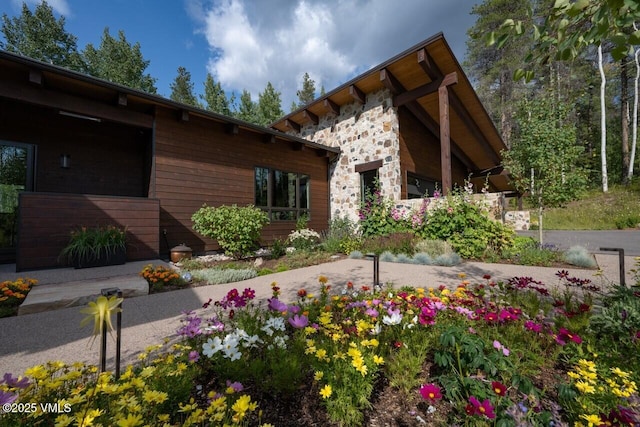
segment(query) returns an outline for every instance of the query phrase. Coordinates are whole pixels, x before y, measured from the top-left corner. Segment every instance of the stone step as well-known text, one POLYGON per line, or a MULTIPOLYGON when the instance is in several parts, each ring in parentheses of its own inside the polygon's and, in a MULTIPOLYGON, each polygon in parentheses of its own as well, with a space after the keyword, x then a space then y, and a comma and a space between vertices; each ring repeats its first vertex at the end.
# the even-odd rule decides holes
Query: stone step
POLYGON ((53 284, 35 284, 19 308, 18 315, 23 315, 76 306, 82 306, 102 295, 100 290, 108 288, 119 288, 123 293, 124 298, 147 295, 149 290, 149 286, 146 280, 138 275, 128 275, 107 278, 75 281, 53 284))

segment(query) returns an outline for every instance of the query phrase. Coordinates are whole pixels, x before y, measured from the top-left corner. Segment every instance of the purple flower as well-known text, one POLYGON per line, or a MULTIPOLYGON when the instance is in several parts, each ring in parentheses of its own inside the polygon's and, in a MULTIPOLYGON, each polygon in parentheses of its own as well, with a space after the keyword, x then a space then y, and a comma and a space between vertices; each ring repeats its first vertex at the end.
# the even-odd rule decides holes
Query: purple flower
POLYGON ((189 362, 194 363, 198 362, 200 357, 199 353, 198 352, 194 350, 189 353, 189 362))
POLYGON ((226 382, 227 387, 232 389, 236 393, 241 391, 244 389, 243 385, 239 382, 232 382, 228 380, 226 382))
POLYGON ((365 312, 365 314, 371 317, 376 318, 377 318, 379 314, 377 310, 374 308, 368 308, 365 312))
POLYGON ((292 327, 299 329, 306 327, 309 323, 307 316, 303 315, 297 315, 297 314, 292 317, 288 319, 289 322, 292 327))
POLYGON ((29 380, 26 378, 14 378, 11 373, 5 373, 2 380, 0 380, 0 384, 5 383, 10 387, 18 388, 22 389, 26 388, 29 384, 29 380))
POLYGON ((288 307, 289 312, 293 314, 296 314, 300 312, 300 307, 295 305, 292 305, 288 307))
POLYGON ((14 393, 11 393, 0 390, 0 405, 9 404, 14 402, 18 397, 18 395, 14 393))
POLYGON ((200 328, 201 320, 199 317, 187 317, 187 324, 182 327, 178 329, 177 334, 184 337, 193 338, 202 333, 200 328))
POLYGON ((282 312, 284 312, 288 310, 288 306, 287 305, 276 298, 270 298, 272 299, 268 299, 269 305, 268 303, 268 308, 273 311, 282 312))

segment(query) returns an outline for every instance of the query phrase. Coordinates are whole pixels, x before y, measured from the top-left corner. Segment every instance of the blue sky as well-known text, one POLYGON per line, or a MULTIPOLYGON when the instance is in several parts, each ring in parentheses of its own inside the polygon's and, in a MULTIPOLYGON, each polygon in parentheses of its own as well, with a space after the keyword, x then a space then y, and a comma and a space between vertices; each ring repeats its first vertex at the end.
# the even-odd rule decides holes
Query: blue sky
MULTIPOLYGON (((123 30, 129 43, 139 42, 144 58, 151 61, 147 72, 157 79, 156 86, 160 95, 169 96, 171 83, 175 77, 179 66, 184 66, 191 74, 196 94, 201 92, 206 75, 209 71, 228 93, 250 90, 254 101, 269 81, 282 93, 283 110, 288 111, 305 72, 309 72, 319 90, 321 84, 328 91, 432 35, 442 31, 460 62, 464 60, 466 31, 475 22, 469 11, 479 0, 181 0, 48 0, 55 14, 65 16, 67 31, 78 37, 78 48, 83 49, 88 42, 98 46, 105 27, 109 27, 112 36, 123 30)), ((22 0, 3 0, 0 12, 12 16, 20 14, 22 0)), ((42 0, 26 0, 31 9, 42 0)))

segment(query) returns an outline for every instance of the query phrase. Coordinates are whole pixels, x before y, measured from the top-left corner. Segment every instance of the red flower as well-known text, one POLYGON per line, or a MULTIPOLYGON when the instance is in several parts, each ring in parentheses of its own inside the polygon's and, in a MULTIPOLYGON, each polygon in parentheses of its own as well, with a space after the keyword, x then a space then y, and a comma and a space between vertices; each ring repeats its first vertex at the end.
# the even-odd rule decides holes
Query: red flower
POLYGON ((491 275, 489 274, 484 274, 483 277, 486 281, 487 280, 491 279, 491 275))
POLYGON ((420 388, 420 393, 423 399, 428 400, 433 402, 434 401, 442 398, 441 389, 436 384, 430 383, 432 384, 423 384, 420 388))
POLYGON ((505 385, 499 382, 493 380, 492 385, 492 389, 498 396, 502 396, 506 395, 506 393, 507 389, 505 385))
POLYGON ((298 297, 303 298, 307 295, 307 293, 305 289, 299 289, 297 293, 298 297))

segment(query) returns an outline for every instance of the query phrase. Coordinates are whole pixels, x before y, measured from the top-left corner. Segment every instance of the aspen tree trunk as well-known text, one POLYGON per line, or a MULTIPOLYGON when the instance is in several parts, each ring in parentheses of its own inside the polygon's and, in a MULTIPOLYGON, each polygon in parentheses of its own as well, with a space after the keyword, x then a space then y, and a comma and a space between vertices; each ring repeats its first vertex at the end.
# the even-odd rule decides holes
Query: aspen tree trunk
POLYGON ((640 54, 640 48, 635 50, 635 55, 636 75, 634 85, 634 103, 632 123, 632 139, 630 159, 628 174, 628 182, 631 183, 633 176, 635 157, 637 142, 638 113, 639 93, 640 67, 640 62, 639 58, 640 54))
POLYGON ((603 192, 608 192, 608 179, 607 170, 606 147, 606 105, 605 100, 606 78, 604 71, 602 46, 601 43, 598 47, 598 63, 601 79, 601 89, 600 94, 601 98, 600 102, 601 106, 601 162, 602 184, 603 192))

